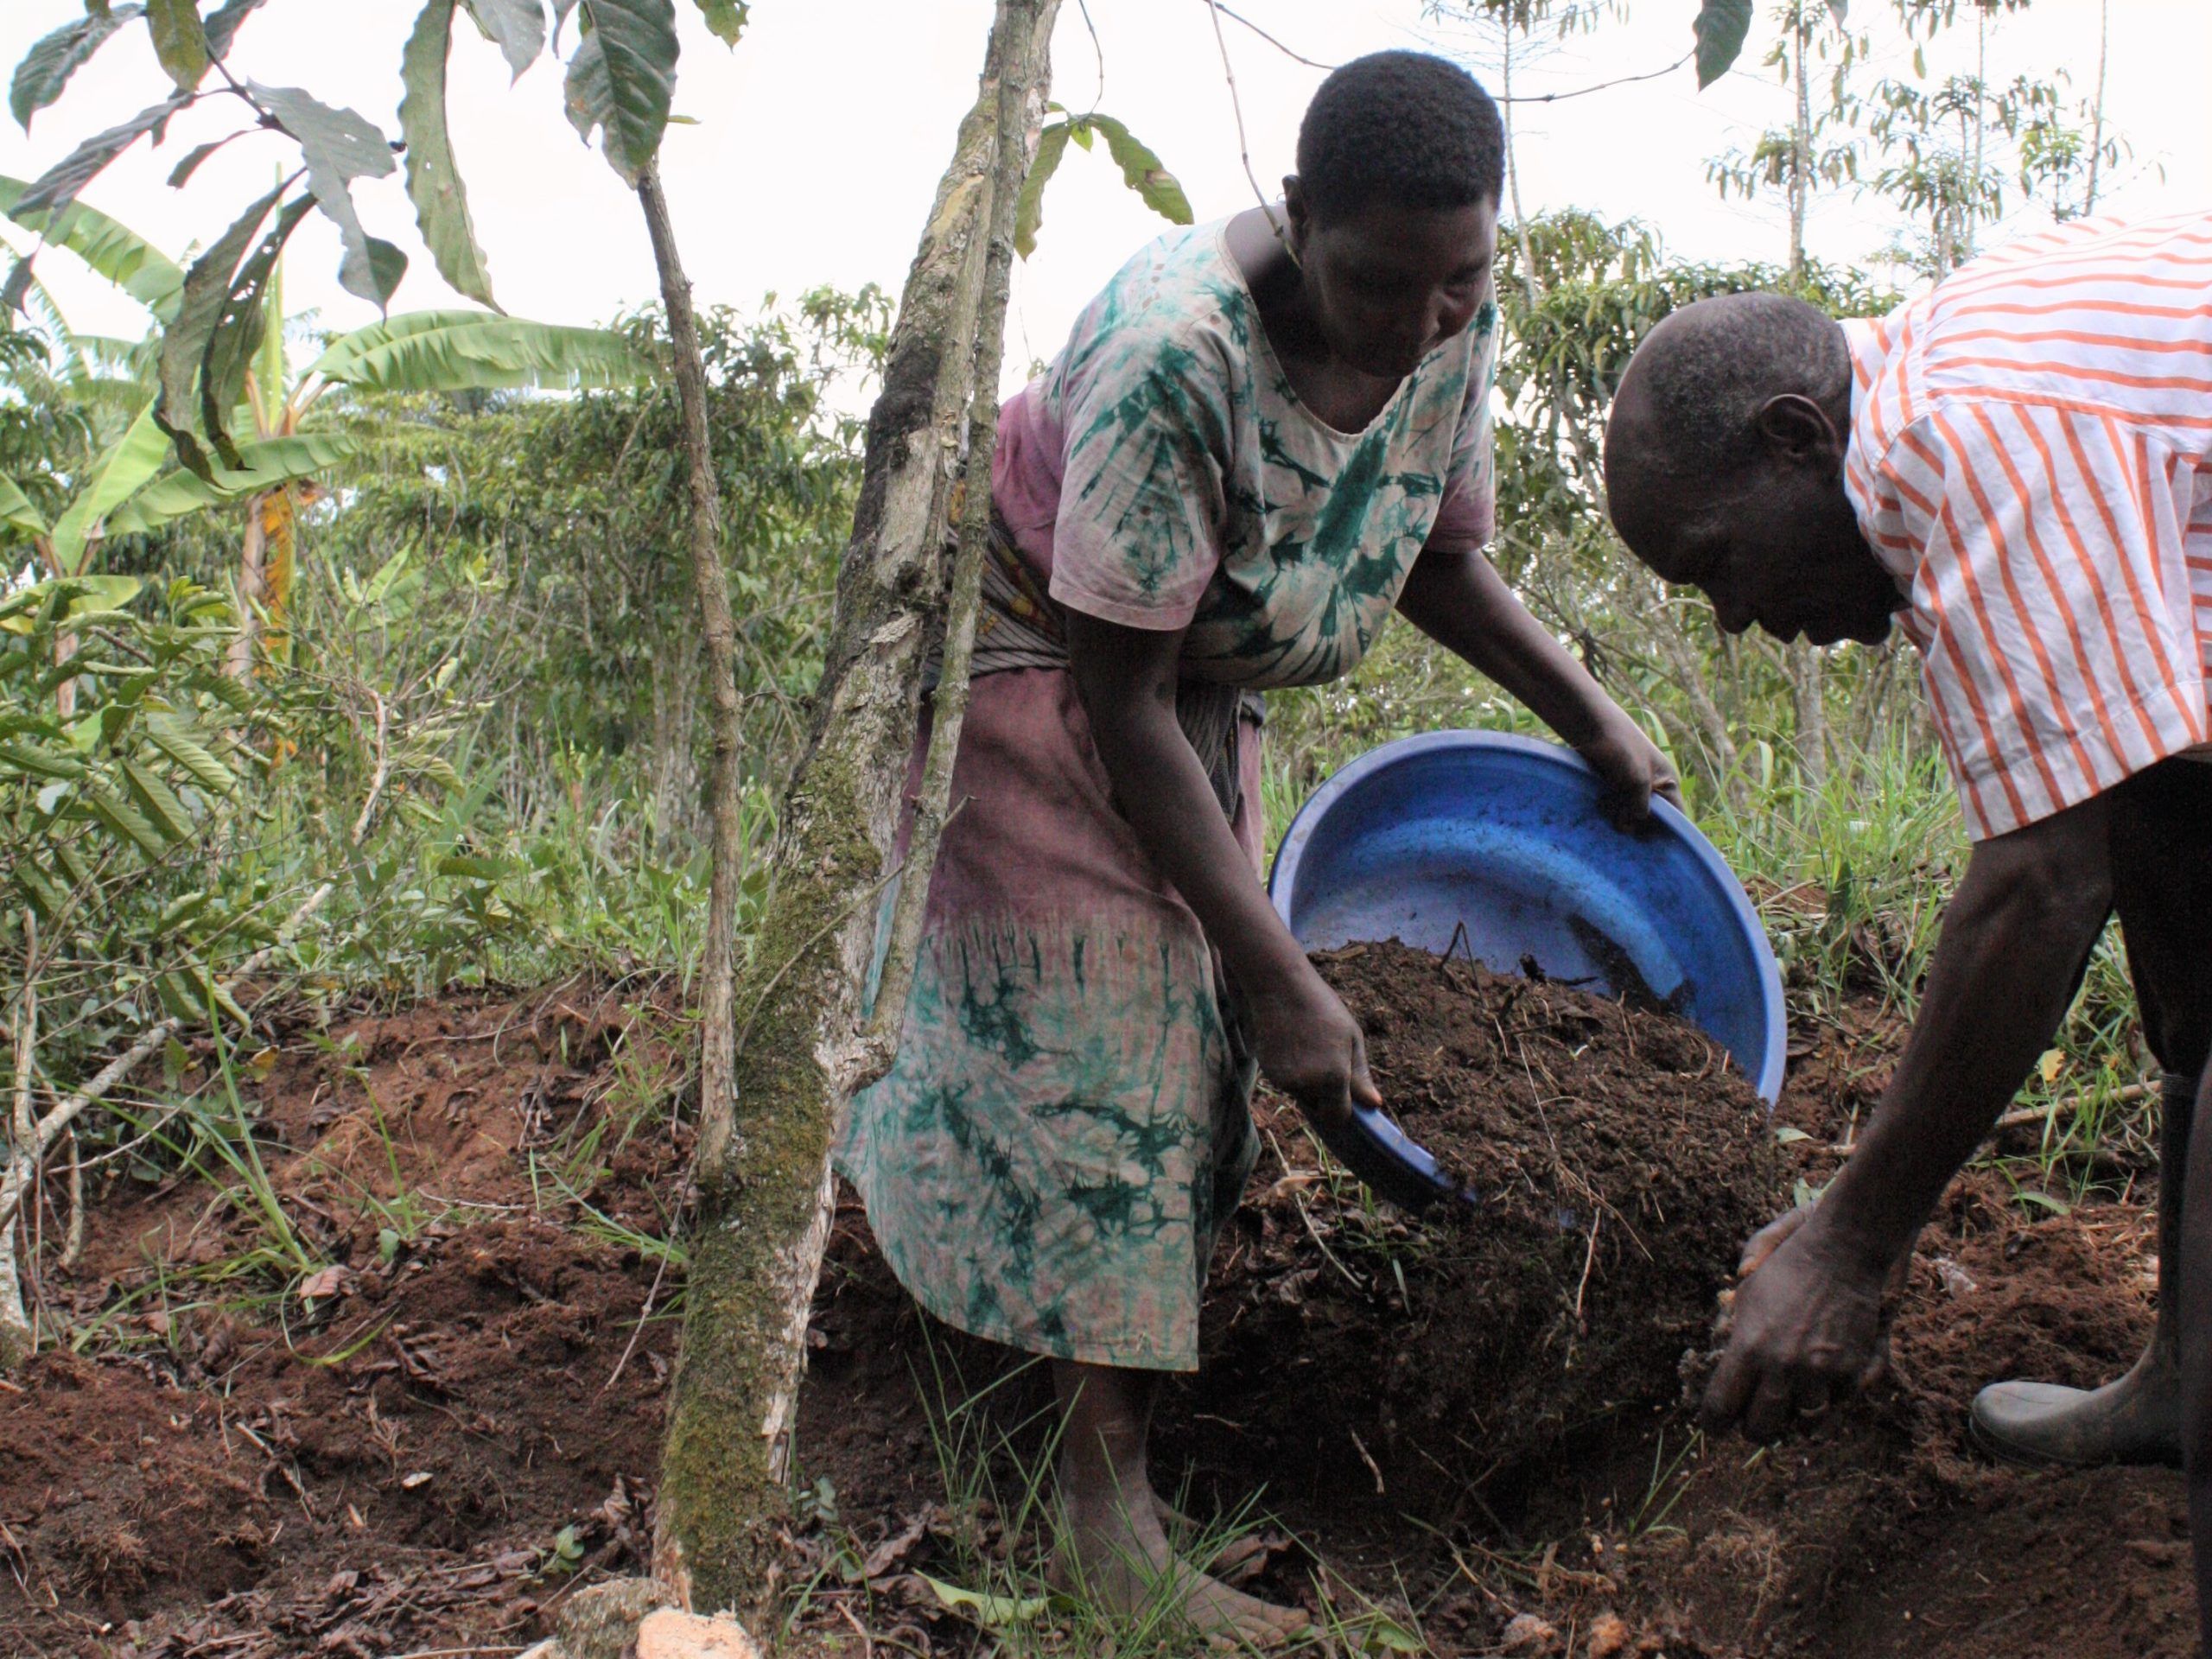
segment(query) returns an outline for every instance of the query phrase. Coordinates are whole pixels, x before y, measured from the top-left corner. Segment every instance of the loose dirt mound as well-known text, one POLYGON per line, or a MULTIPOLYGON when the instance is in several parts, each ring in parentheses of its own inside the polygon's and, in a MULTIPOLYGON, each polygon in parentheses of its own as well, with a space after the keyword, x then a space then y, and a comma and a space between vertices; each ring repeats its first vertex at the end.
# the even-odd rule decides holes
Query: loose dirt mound
MULTIPOLYGON (((1978 1173, 1957 1183, 1921 1241, 1894 1322, 1892 1379, 1770 1447, 1704 1437, 1676 1398, 1604 1415, 1517 1475, 1493 1466, 1483 1376, 1450 1377, 1473 1414, 1389 1441, 1370 1391, 1421 1395, 1393 1357, 1407 1348, 1441 1366, 1452 1341, 1484 1345, 1494 1300, 1465 1286, 1454 1316, 1422 1300, 1434 1244, 1406 1219, 1379 1210, 1320 1159, 1294 1109, 1263 1092, 1255 1107, 1267 1150, 1209 1286, 1209 1368, 1169 1389, 1155 1437, 1154 1478, 1198 1516, 1257 1512, 1262 1541, 1237 1573, 1248 1589, 1315 1607, 1324 1590, 1338 1612, 1378 1605, 1438 1654, 1609 1655, 1743 1659, 1810 1653, 1842 1659, 2127 1659, 2196 1651, 2180 1478, 2159 1469, 2044 1473, 1993 1466, 1966 1445, 1963 1411, 1976 1388, 2004 1375, 2094 1384, 2125 1370, 2148 1336, 2152 1281, 2148 1181, 2120 1202, 2078 1202, 2067 1215, 2015 1202, 2005 1179, 1978 1173)), ((962 1630, 906 1572, 958 1580, 977 1559, 973 1533, 997 1526, 975 1469, 995 1462, 998 1493, 1018 1491, 1040 1454, 1041 1377, 918 1316, 881 1268, 850 1199, 840 1212, 800 1440, 807 1472, 834 1493, 840 1519, 798 1540, 825 1586, 804 1621, 834 1633, 847 1606, 912 1647, 959 1645, 962 1630), (976 1412, 950 1410, 985 1385, 1003 1438, 995 1461, 975 1450, 976 1412)), ((1796 1028, 1790 1080, 1770 1122, 1796 1132, 1781 1154, 1815 1187, 1875 1097, 1903 1031, 1871 1000, 1796 1028)), ((1546 1114, 1558 1122, 1538 1052, 1556 1075, 1580 1029, 1539 1011, 1574 1006, 1548 986, 1520 993, 1546 1114)), ((1376 1041, 1388 1096, 1421 1135, 1443 1139, 1414 1103, 1420 1055, 1402 1033, 1376 1041)), ((1694 1073, 1688 1052, 1649 1048, 1632 1014, 1638 1052, 1694 1073)), ((1020 1559, 1039 1541, 993 1537, 994 1559, 1020 1559)), ((1653 1352, 1645 1382, 1673 1369, 1684 1343, 1653 1352)), ((1478 1146, 1463 1154, 1494 1175, 1510 1153, 1478 1146)), ((1527 1166, 1540 1188, 1548 1158, 1527 1166)))
POLYGON ((1789 1174, 1757 1096, 1694 1027, 1554 984, 1501 976, 1394 943, 1352 946, 1315 960, 1364 1029, 1376 1083, 1402 1125, 1481 1198, 1474 1209, 1439 1208, 1420 1226, 1347 1204, 1318 1217, 1306 1178, 1286 1175, 1290 1224, 1274 1227, 1263 1203, 1230 1237, 1224 1283, 1207 1307, 1205 1395, 1247 1394, 1239 1421, 1280 1459, 1356 1483, 1371 1478, 1410 1503, 1449 1505, 1472 1484, 1515 1480, 1573 1433, 1670 1402, 1679 1392, 1678 1361, 1710 1331, 1714 1300, 1746 1236, 1783 1205, 1789 1174), (1320 1357, 1340 1340, 1362 1356, 1356 1365, 1329 1365, 1320 1357))
POLYGON ((270 1268, 271 1231, 246 1198, 181 1175, 153 1190, 120 1182, 92 1218, 84 1270, 44 1287, 50 1309, 68 1313, 87 1351, 42 1353, 0 1402, 0 1536, 19 1594, 0 1597, 0 1652, 235 1659, 518 1645, 582 1570, 618 1567, 642 1555, 674 1330, 666 1318, 642 1319, 659 1275, 652 1252, 683 1160, 664 1118, 671 1050, 637 1007, 573 987, 518 1004, 486 998, 279 1034, 248 1096, 257 1142, 314 1275, 270 1268))

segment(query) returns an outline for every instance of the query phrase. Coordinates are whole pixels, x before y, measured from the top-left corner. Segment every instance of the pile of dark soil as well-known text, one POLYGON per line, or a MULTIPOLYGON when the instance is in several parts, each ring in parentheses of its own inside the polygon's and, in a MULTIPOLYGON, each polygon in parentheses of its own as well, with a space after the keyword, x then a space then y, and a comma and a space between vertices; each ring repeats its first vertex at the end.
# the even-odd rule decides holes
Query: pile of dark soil
POLYGON ((1784 1205, 1791 1173, 1756 1094, 1694 1027, 1554 984, 1503 976, 1393 943, 1354 945, 1315 959, 1365 1031, 1370 1067, 1389 1111, 1481 1201, 1475 1207, 1439 1206, 1417 1224, 1365 1208, 1315 1207, 1310 1181, 1287 1174, 1287 1225, 1264 1204, 1247 1211, 1224 1246, 1222 1281, 1208 1307, 1200 1399, 1246 1395, 1239 1422, 1281 1465, 1310 1468, 1316 1482, 1373 1483, 1428 1510, 1449 1511, 1470 1487, 1511 1486, 1568 1440, 1627 1414, 1641 1419, 1680 1395, 1679 1361, 1710 1334, 1715 1302, 1746 1236, 1784 1205), (1342 1332, 1360 1354, 1357 1364, 1325 1363, 1342 1332))

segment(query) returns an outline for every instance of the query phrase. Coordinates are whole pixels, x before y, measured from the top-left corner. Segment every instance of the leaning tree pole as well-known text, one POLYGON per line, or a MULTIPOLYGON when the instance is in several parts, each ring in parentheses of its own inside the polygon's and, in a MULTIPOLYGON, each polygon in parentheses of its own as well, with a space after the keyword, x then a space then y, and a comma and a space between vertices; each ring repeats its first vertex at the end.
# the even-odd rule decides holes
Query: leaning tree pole
POLYGON ((962 125, 906 285, 881 388, 868 424, 864 474, 853 533, 842 561, 824 671, 813 703, 809 743, 789 785, 749 967, 734 997, 728 1087, 707 1076, 696 1173, 697 1198, 682 1353, 673 1387, 658 1516, 654 1575, 693 1609, 734 1608, 759 1627, 784 1499, 809 1310, 830 1228, 831 1135, 852 1093, 888 1066, 899 1011, 961 710, 982 543, 1016 203, 1045 114, 1049 41, 1059 0, 998 0, 978 97, 962 125), (923 658, 941 623, 947 644, 925 797, 901 894, 881 1020, 871 1028, 861 1004, 917 724, 923 658), (963 466, 968 474, 956 569, 947 569, 946 523, 963 466))

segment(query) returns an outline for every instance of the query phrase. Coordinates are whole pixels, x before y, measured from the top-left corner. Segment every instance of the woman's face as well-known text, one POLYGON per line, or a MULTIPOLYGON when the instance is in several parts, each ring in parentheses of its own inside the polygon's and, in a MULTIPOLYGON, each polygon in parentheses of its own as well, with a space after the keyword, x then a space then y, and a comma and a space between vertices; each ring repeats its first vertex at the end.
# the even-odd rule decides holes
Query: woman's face
POLYGON ((1325 222, 1306 210, 1294 180, 1286 181, 1291 241, 1319 326, 1332 353, 1356 369, 1377 377, 1402 378, 1431 351, 1465 329, 1491 292, 1497 232, 1497 207, 1491 200, 1457 208, 1419 209, 1378 204, 1325 222))

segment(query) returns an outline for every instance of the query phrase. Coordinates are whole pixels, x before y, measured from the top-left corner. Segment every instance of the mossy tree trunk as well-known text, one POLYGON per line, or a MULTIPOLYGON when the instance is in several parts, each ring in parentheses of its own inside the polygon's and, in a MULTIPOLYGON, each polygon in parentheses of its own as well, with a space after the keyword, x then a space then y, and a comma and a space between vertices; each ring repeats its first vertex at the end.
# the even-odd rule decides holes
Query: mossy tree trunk
MULTIPOLYGON (((916 727, 920 674, 945 593, 944 525, 967 434, 974 491, 986 491, 1015 201, 1044 115, 1049 41, 1059 0, 998 0, 979 96, 962 126, 909 276, 868 435, 862 493, 839 576, 831 633, 807 743, 783 806, 768 896, 734 1010, 734 1068, 728 1097, 704 1097, 683 1354, 673 1386, 656 1528, 655 1574, 690 1608, 734 1608, 755 1624, 773 1589, 774 1524, 782 1516, 808 1312, 829 1231, 831 1132, 853 1090, 882 1072, 897 1032, 867 1028, 861 1002, 916 727)), ((911 882, 927 880, 928 849, 917 848, 911 882)), ((957 738, 940 716, 935 742, 957 738)))

